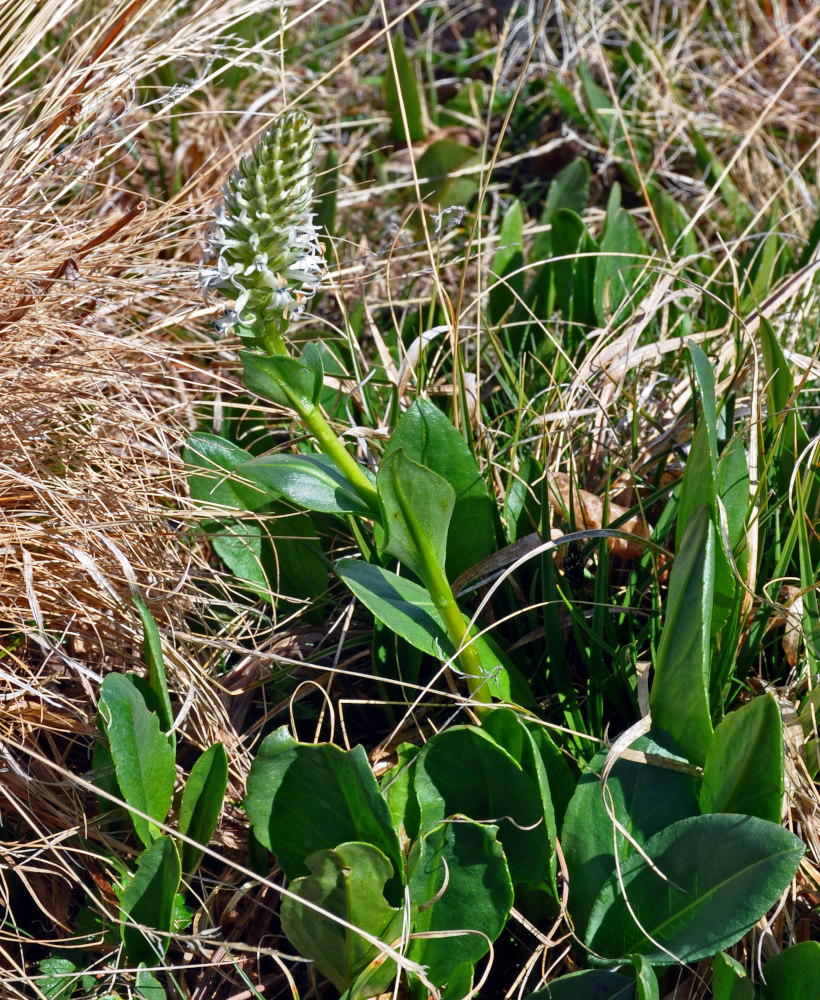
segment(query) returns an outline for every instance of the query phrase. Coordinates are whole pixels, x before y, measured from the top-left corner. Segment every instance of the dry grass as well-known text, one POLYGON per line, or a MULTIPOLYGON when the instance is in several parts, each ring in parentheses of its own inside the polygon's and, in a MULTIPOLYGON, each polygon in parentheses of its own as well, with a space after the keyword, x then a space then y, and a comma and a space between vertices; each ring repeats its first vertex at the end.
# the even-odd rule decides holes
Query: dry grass
MULTIPOLYGON (((272 115, 297 102, 317 113, 329 139, 340 146, 338 274, 335 299, 322 307, 329 329, 364 297, 370 314, 398 316, 445 288, 452 297, 466 272, 459 308, 467 338, 472 338, 504 189, 492 179, 486 204, 489 222, 465 270, 446 238, 432 249, 401 230, 414 179, 408 150, 386 148, 373 184, 362 184, 361 161, 373 155, 369 135, 385 122, 364 79, 384 73, 387 49, 380 4, 270 4, 252 0, 204 0, 200 3, 0 0, 0 476, 0 604, 2 727, 0 802, 4 830, 20 831, 0 847, 0 990, 7 997, 40 996, 30 963, 53 946, 71 947, 81 889, 115 915, 110 855, 122 846, 84 819, 97 809, 87 784, 71 779, 88 773, 100 679, 108 670, 140 668, 142 630, 129 596, 144 594, 160 626, 172 690, 182 706, 180 733, 186 749, 224 741, 230 760, 229 802, 241 798, 252 742, 267 709, 251 693, 276 665, 300 662, 299 623, 276 629, 236 605, 227 580, 196 531, 181 461, 182 443, 210 409, 217 424, 236 384, 235 344, 215 341, 198 287, 199 246, 226 170, 272 115), (335 20, 353 25, 318 71, 290 64, 279 30, 286 21, 294 38, 335 20), (249 16, 259 19, 258 43, 230 31, 249 16), (256 68, 229 89, 232 67, 256 68), (236 615, 214 616, 215 597, 236 615), (235 665, 223 673, 220 659, 230 651, 235 665), (387 256, 401 242, 414 244, 398 256, 387 256)), ((513 22, 493 21, 480 4, 446 5, 419 30, 418 50, 456 43, 479 23, 489 40, 503 36, 494 82, 555 75, 576 92, 578 60, 587 59, 604 76, 612 70, 601 49, 636 38, 646 60, 635 97, 654 111, 637 122, 654 149, 656 170, 689 207, 701 251, 725 263, 718 273, 729 282, 742 241, 724 246, 717 183, 703 184, 687 136, 694 130, 707 139, 753 210, 745 234, 758 232, 776 200, 797 249, 817 215, 820 126, 816 98, 819 7, 747 1, 724 16, 718 3, 632 6, 554 2, 545 32, 539 3, 523 4, 513 22)), ((291 967, 305 991, 305 967, 280 961, 268 928, 276 892, 267 886, 248 896, 229 860, 247 838, 240 811, 229 804, 215 840, 225 862, 198 911, 179 980, 185 995, 200 1000, 244 997, 240 967, 268 997, 287 990, 291 967)), ((604 188, 613 169, 594 138, 565 122, 545 120, 538 143, 503 165, 515 183, 546 183, 553 165, 583 149, 597 166, 596 184, 604 188)), ((598 371, 582 372, 550 430, 557 453, 582 441, 590 460, 626 406, 625 396, 609 392, 605 417, 579 426, 574 412, 604 386, 598 371)), ((816 786, 796 771, 789 819, 811 846, 804 868, 808 885, 819 867, 816 786)), ((462 131, 488 164, 498 141, 497 125, 475 120, 462 131)), ((95 946, 101 989, 121 987, 109 944, 95 946)), ((668 425, 667 394, 645 395, 655 424, 668 425)), ((644 386, 669 360, 661 354, 640 359, 644 386)), ((777 312, 791 349, 811 356, 815 345, 805 344, 777 312)), ((486 455, 504 452, 492 429, 477 427, 486 455)), ((534 401, 527 430, 543 431, 543 406, 534 401)), ((703 996, 697 981, 686 981, 676 996, 703 996)), ((733 349, 722 356, 724 375, 737 369, 733 349)), ((400 21, 410 8, 392 3, 388 18, 400 21)), ((688 385, 672 410, 686 413, 688 385)), ((804 911, 793 907, 787 918, 797 928, 804 911)), ((440 358, 431 360, 430 383, 438 379, 440 358)))

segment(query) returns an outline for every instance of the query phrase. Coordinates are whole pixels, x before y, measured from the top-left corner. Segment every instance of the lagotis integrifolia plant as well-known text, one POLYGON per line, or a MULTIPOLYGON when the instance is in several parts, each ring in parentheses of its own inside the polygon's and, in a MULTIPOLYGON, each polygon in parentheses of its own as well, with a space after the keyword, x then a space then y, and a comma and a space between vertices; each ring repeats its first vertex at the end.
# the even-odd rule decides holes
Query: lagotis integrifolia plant
MULTIPOLYGON (((217 228, 210 240, 211 251, 217 256, 216 266, 203 269, 203 289, 218 288, 234 303, 221 325, 234 326, 252 349, 241 352, 247 383, 262 395, 291 406, 320 447, 382 527, 399 519, 407 521, 405 555, 430 593, 458 654, 475 701, 490 702, 484 672, 429 531, 415 511, 396 508, 390 521, 379 487, 349 451, 321 410, 322 360, 314 345, 307 345, 301 356, 291 356, 284 335, 291 320, 315 293, 326 269, 312 220, 314 129, 307 115, 294 110, 278 119, 230 178, 224 193, 224 206, 216 212, 217 228)), ((276 463, 276 455, 266 458, 268 477, 276 463)), ((317 475, 314 465, 307 473, 302 462, 302 472, 309 477, 317 475)), ((420 475, 439 480, 434 473, 423 469, 420 475)))
POLYGON ((249 155, 244 157, 224 188, 224 204, 215 212, 216 226, 208 241, 211 258, 216 257, 216 265, 202 268, 202 278, 205 295, 212 288, 219 288, 234 303, 219 322, 222 327, 235 327, 239 334, 271 354, 285 352, 282 336, 290 320, 304 310, 305 303, 313 297, 326 270, 311 210, 313 195, 315 128, 306 114, 294 110, 278 118, 249 155))

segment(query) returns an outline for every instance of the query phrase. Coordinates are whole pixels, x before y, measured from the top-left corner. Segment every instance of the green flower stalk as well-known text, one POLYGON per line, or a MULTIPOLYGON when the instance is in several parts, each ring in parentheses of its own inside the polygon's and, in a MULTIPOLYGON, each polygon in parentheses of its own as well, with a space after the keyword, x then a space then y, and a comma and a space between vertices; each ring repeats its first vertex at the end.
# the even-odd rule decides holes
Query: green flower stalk
POLYGON ((285 354, 283 335, 290 320, 301 313, 318 288, 327 269, 312 214, 315 136, 315 128, 307 115, 297 110, 279 117, 250 154, 244 158, 224 188, 224 204, 215 212, 216 226, 208 241, 215 264, 201 269, 204 292, 218 287, 234 304, 218 322, 221 327, 235 327, 240 335, 270 354, 285 354))

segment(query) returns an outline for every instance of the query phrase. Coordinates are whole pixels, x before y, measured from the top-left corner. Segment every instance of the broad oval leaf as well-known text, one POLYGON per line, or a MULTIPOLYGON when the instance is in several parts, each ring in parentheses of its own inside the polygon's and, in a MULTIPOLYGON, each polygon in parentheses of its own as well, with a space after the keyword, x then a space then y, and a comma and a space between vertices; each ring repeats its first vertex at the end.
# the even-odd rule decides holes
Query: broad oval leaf
POLYGON ((758 697, 725 717, 715 730, 714 738, 706 759, 700 798, 701 812, 722 812, 747 814, 776 823, 780 822, 784 785, 784 757, 782 723, 779 707, 771 693, 758 697))
MULTIPOLYGON (((656 833, 678 821, 699 814, 694 777, 672 768, 678 758, 658 741, 667 737, 654 731, 634 742, 633 748, 650 756, 646 764, 621 758, 612 767, 607 780, 607 797, 615 817, 636 843, 642 846, 656 833), (670 768, 663 766, 663 758, 669 759, 670 768)), ((614 844, 617 837, 619 863, 623 865, 634 852, 634 847, 620 831, 616 833, 602 794, 600 773, 606 762, 606 751, 596 756, 579 783, 568 807, 560 838, 569 876, 569 910, 576 932, 583 937, 592 908, 603 886, 615 868, 614 844)))
POLYGON ((211 543, 216 553, 236 577, 254 592, 269 601, 273 601, 273 594, 262 563, 263 528, 257 520, 242 520, 226 519, 218 522, 218 528, 211 537, 211 543))
POLYGON ((398 837, 392 826, 389 808, 380 793, 363 747, 358 746, 347 752, 333 745, 298 743, 283 726, 269 735, 260 746, 248 777, 245 807, 257 839, 274 854, 287 877, 293 879, 310 873, 307 859, 318 851, 331 850, 341 843, 361 841, 377 846, 394 865, 394 887, 402 869, 402 857, 398 837))
POLYGON ((167 995, 165 989, 146 967, 146 963, 140 963, 137 973, 135 983, 137 994, 143 1000, 167 1000, 167 995))
POLYGON ((51 957, 40 960, 39 965, 40 976, 36 979, 36 987, 47 1000, 69 1000, 78 985, 83 974, 77 972, 77 967, 75 963, 67 959, 59 957, 51 957))
MULTIPOLYGON (((351 842, 338 845, 335 849, 316 852, 305 860, 311 874, 294 880, 288 887, 292 893, 390 945, 395 945, 402 934, 403 909, 390 906, 384 895, 385 883, 393 877, 393 867, 390 860, 376 847, 368 843, 351 842)), ((343 992, 358 978, 360 986, 346 995, 349 1000, 375 996, 385 991, 397 973, 395 962, 385 960, 376 947, 353 930, 286 895, 280 904, 282 928, 293 946, 343 992)))
MULTIPOLYGON (((164 821, 169 811, 175 780, 175 766, 174 753, 166 736, 161 732, 158 716, 147 708, 142 695, 135 685, 123 674, 111 673, 104 678, 101 689, 100 712, 106 731, 119 787, 128 805, 138 809, 158 822, 164 821)), ((160 833, 156 825, 132 812, 131 817, 138 836, 146 846, 151 845, 160 833)))
POLYGON ((795 874, 806 846, 786 829, 755 817, 730 814, 712 814, 685 819, 666 828, 646 842, 645 851, 652 865, 637 853, 627 860, 619 873, 612 873, 593 906, 585 938, 589 950, 604 958, 617 959, 633 954, 643 954, 653 966, 694 962, 733 945, 774 905, 795 874))
MULTIPOLYGON (((226 792, 228 773, 227 755, 222 743, 215 743, 203 753, 194 764, 185 785, 180 806, 179 831, 205 847, 209 844, 219 818, 226 792)), ((199 865, 204 852, 185 842, 182 846, 182 866, 185 873, 192 873, 199 865)))
POLYGON ((744 968, 737 960, 722 952, 718 952, 714 957, 712 963, 713 977, 712 982, 713 1000, 754 1000, 755 990, 744 968))
POLYGON ((550 878, 552 809, 546 816, 541 792, 533 780, 510 755, 488 733, 473 727, 453 727, 432 736, 416 759, 414 786, 420 809, 421 832, 453 815, 464 815, 475 821, 493 824, 498 828, 498 838, 503 846, 512 881, 537 887, 550 878))
POLYGON ((252 458, 250 452, 217 435, 198 431, 187 439, 183 458, 188 469, 188 483, 192 498, 202 504, 212 504, 234 509, 253 511, 269 503, 273 498, 269 490, 260 488, 257 484, 247 482, 243 476, 235 471, 238 466, 252 458))
POLYGON ((120 900, 121 934, 129 962, 136 966, 142 962, 155 967, 166 952, 169 942, 168 935, 174 926, 175 898, 180 884, 181 872, 180 859, 173 840, 169 837, 161 837, 138 857, 136 874, 123 892, 120 900), (159 932, 152 936, 151 929, 159 932))
POLYGON ((281 453, 257 457, 238 466, 236 471, 250 480, 263 484, 265 488, 280 494, 292 503, 310 510, 340 515, 351 514, 371 516, 371 512, 338 469, 329 457, 318 455, 298 455, 281 453))
POLYGON ((412 940, 408 947, 408 957, 428 968, 428 976, 436 985, 444 985, 459 966, 465 963, 473 964, 485 955, 505 926, 513 901, 513 888, 504 852, 497 840, 495 828, 458 818, 455 822, 445 822, 428 829, 411 848, 408 864, 410 900, 419 910, 413 922, 413 931, 431 936, 412 940), (436 932, 459 932, 437 937, 436 932))
POLYGON ((763 968, 763 977, 765 981, 760 990, 761 1000, 816 1000, 820 994, 820 943, 813 941, 807 941, 789 947, 770 959, 763 968))

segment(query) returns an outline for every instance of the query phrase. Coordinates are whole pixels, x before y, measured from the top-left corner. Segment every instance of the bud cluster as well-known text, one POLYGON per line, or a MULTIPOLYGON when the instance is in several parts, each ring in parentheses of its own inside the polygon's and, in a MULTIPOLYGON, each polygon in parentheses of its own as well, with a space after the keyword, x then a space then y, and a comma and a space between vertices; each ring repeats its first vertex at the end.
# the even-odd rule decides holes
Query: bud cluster
POLYGON ((215 266, 201 268, 204 292, 217 287, 235 303, 220 323, 225 326, 238 325, 240 334, 262 340, 266 329, 282 333, 290 319, 301 312, 320 284, 326 268, 312 214, 315 132, 311 119, 301 111, 292 111, 278 118, 231 176, 224 189, 224 204, 216 211, 216 228, 209 238, 209 248, 216 257, 215 266))

